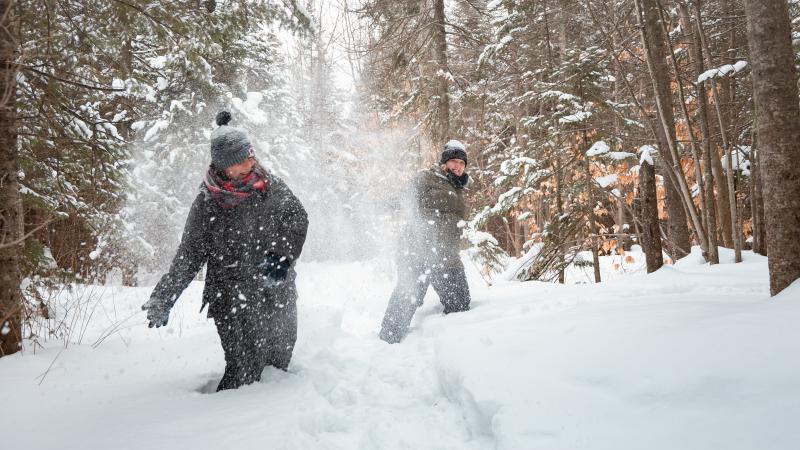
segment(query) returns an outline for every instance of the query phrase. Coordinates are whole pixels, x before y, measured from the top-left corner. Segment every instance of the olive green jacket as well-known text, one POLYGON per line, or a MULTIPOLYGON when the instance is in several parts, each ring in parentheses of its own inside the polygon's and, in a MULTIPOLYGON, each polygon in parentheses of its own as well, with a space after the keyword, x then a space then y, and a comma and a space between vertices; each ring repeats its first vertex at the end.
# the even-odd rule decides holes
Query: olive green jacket
POLYGON ((404 234, 407 246, 406 251, 421 258, 427 264, 442 264, 446 266, 460 265, 459 253, 461 242, 462 229, 458 227, 459 222, 465 219, 467 211, 464 199, 464 188, 457 188, 438 166, 418 173, 412 181, 410 196, 412 201, 411 218, 404 234))

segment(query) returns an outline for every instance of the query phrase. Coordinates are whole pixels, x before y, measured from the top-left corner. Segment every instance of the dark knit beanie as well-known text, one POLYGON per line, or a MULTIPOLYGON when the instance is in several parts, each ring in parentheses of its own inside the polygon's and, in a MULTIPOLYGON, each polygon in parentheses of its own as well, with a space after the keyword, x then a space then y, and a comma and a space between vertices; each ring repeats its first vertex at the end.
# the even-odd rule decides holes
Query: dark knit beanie
POLYGON ((231 114, 227 111, 220 111, 216 117, 216 123, 220 126, 211 133, 211 149, 212 165, 217 169, 223 170, 231 166, 241 163, 249 157, 254 155, 252 144, 244 131, 228 125, 231 119, 231 114))
POLYGON ((466 165, 468 163, 466 148, 463 143, 457 140, 451 140, 445 144, 440 160, 440 164, 444 164, 448 161, 452 159, 459 159, 463 160, 466 165))

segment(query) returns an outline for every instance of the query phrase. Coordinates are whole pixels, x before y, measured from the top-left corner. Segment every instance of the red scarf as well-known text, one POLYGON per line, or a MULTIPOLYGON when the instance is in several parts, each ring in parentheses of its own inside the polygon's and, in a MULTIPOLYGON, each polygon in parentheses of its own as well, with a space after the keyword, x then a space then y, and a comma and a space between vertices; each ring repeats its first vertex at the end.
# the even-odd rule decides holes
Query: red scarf
POLYGON ((256 191, 261 192, 265 192, 269 185, 269 178, 265 170, 257 162, 250 173, 241 180, 231 180, 223 177, 211 166, 207 172, 204 181, 205 185, 217 205, 224 209, 230 209, 236 206, 245 200, 256 191))

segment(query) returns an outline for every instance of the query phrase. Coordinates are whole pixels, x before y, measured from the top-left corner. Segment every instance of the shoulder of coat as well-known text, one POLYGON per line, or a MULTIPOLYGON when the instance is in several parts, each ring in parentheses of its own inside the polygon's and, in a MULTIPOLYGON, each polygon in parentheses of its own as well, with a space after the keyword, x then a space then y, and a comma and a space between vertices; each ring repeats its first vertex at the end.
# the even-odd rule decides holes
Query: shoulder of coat
POLYGON ((210 192, 205 184, 206 183, 201 183, 198 194, 195 199, 194 203, 200 208, 205 211, 207 215, 212 213, 215 207, 216 209, 217 207, 213 200, 210 192))
POLYGON ((448 180, 446 176, 439 167, 433 165, 433 167, 421 171, 419 176, 424 179, 431 180, 443 180, 447 181, 448 180))
POLYGON ((291 193, 291 190, 283 179, 272 173, 269 173, 269 185, 265 192, 267 195, 271 191, 274 193, 291 193))
POLYGON ((424 178, 432 176, 434 174, 434 170, 433 168, 429 168, 427 169, 419 170, 416 175, 416 177, 420 178, 424 178))

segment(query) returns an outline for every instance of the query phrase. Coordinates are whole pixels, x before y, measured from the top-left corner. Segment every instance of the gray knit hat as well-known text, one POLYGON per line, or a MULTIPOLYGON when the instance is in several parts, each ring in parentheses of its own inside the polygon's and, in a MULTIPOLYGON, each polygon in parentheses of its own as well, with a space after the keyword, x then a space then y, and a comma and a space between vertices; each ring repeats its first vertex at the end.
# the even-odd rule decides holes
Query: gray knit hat
POLYGON ((452 159, 459 159, 463 160, 466 165, 468 161, 466 150, 466 146, 458 140, 449 140, 444 146, 443 151, 440 158, 440 164, 444 164, 448 161, 452 159))
POLYGON ((246 133, 242 130, 228 125, 231 119, 231 114, 227 111, 220 111, 216 117, 216 123, 220 126, 211 133, 211 149, 212 165, 217 169, 221 170, 240 163, 254 155, 253 147, 246 133))

